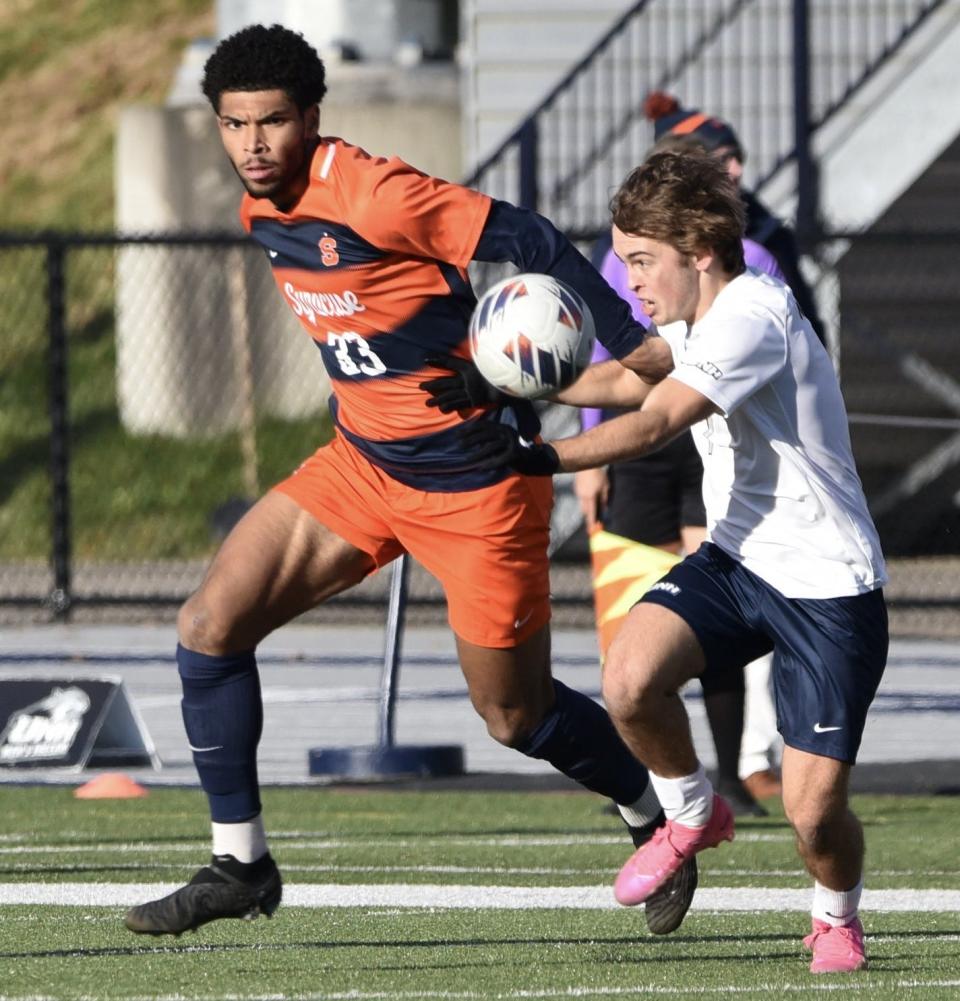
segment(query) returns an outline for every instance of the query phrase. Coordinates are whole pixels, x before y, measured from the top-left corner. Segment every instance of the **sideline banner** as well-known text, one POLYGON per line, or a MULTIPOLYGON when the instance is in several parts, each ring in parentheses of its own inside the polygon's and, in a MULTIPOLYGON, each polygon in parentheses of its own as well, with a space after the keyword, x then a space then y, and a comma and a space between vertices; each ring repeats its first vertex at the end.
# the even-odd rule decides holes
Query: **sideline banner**
POLYGON ((152 741, 120 678, 115 677, 85 678, 0 678, 0 768, 65 768, 78 771, 86 767, 149 765, 158 770, 161 766, 152 741))

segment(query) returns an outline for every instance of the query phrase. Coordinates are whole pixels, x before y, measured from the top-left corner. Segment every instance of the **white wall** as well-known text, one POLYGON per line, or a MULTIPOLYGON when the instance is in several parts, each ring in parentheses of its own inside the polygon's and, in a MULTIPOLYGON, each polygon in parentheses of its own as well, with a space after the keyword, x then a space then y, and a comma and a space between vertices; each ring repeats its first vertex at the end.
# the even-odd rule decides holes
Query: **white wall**
POLYGON ((489 153, 518 125, 522 117, 546 96, 550 90, 631 5, 623 0, 549 0, 461 0, 461 23, 459 59, 462 73, 464 162, 468 169, 489 153))
POLYGON ((364 59, 391 60, 399 44, 407 40, 417 40, 429 50, 437 50, 442 44, 442 0, 217 0, 216 11, 218 37, 222 38, 249 24, 256 23, 270 24, 281 23, 299 32, 320 50, 327 50, 339 42, 348 42, 358 49, 364 59))

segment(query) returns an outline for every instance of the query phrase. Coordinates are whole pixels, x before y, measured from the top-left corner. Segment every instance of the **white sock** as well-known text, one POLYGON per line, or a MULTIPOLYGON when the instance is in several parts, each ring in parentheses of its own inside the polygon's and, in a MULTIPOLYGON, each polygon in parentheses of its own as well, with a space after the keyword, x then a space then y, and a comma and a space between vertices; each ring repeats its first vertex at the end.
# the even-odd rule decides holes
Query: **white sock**
POLYGON ((212 823, 213 854, 218 855, 230 854, 240 862, 250 864, 266 854, 268 850, 262 815, 259 815, 248 821, 237 823, 212 823))
POLYGON ((641 796, 631 804, 625 805, 618 804, 618 808, 625 822, 632 827, 642 828, 655 819, 660 812, 661 806, 652 782, 648 781, 645 789, 641 796))
POLYGON ((650 779, 667 818, 689 827, 705 827, 712 813, 714 792, 703 766, 699 764, 697 770, 690 775, 675 779, 660 777, 651 772, 650 779))
POLYGON ((823 886, 817 881, 814 885, 814 896, 812 910, 812 917, 836 927, 842 926, 850 923, 857 915, 859 903, 863 887, 862 878, 855 887, 847 891, 835 891, 823 886))

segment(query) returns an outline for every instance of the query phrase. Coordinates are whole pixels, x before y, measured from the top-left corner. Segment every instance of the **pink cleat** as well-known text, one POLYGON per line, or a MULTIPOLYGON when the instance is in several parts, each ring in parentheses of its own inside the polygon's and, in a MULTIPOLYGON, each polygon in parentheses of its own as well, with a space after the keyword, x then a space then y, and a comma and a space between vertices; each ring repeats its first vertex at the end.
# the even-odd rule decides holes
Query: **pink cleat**
POLYGON ((704 849, 717 846, 723 841, 732 841, 734 836, 734 821, 731 809, 722 797, 714 795, 712 814, 706 826, 693 828, 669 820, 655 832, 651 840, 639 848, 621 869, 614 886, 614 896, 621 905, 632 906, 644 902, 671 878, 693 856, 704 849))
POLYGON ((803 939, 804 948, 813 952, 813 959, 809 969, 813 974, 851 972, 866 968, 867 960, 865 953, 864 934, 862 925, 858 917, 845 926, 834 926, 815 917, 812 922, 812 933, 803 939))

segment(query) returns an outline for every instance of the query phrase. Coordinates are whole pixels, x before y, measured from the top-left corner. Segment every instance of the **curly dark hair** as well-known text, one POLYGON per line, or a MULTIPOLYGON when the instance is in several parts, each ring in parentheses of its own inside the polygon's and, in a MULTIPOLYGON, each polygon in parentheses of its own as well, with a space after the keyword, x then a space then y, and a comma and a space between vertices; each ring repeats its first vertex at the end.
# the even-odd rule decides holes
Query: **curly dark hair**
POLYGON ((671 151, 654 153, 628 176, 612 200, 610 206, 613 224, 625 234, 643 236, 670 244, 682 254, 693 254, 700 248, 709 247, 719 256, 725 270, 738 275, 744 268, 742 240, 745 221, 745 211, 738 193, 723 164, 701 149, 692 148, 683 152, 671 151))
POLYGON ((300 34, 278 24, 270 26, 252 25, 244 28, 220 42, 205 64, 202 89, 215 111, 219 111, 220 98, 224 91, 240 91, 283 90, 302 112, 321 101, 326 92, 324 64, 314 48, 300 34))

